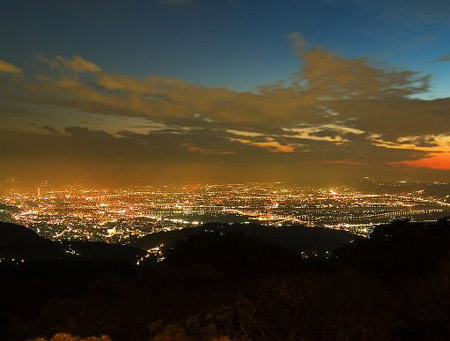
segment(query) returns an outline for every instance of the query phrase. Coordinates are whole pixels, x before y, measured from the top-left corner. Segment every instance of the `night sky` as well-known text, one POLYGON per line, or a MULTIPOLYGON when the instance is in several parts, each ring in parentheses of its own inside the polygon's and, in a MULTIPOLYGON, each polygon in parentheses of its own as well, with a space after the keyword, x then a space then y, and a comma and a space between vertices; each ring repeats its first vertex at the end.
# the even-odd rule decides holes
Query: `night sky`
POLYGON ((303 182, 355 182, 365 176, 387 179, 449 180, 450 171, 450 2, 442 0, 311 0, 307 1, 199 0, 113 1, 0 0, 0 180, 15 177, 25 182, 48 180, 64 183, 80 180, 90 183, 219 182, 258 180, 303 182))

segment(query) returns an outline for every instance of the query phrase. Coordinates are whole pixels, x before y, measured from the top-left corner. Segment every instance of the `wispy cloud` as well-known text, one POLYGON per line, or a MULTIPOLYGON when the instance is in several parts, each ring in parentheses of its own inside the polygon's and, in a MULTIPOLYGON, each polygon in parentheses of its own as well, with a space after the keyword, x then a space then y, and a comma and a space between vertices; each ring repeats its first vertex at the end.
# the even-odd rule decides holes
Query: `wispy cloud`
POLYGON ((219 151, 203 148, 202 148, 190 143, 185 143, 181 145, 190 152, 195 153, 199 153, 207 155, 224 155, 235 154, 235 152, 233 151, 219 151))
POLYGON ((442 56, 436 59, 435 58, 435 62, 450 62, 450 54, 448 54, 443 56, 442 56))
POLYGON ((18 74, 22 74, 23 72, 24 71, 20 68, 10 63, 0 59, 0 73, 18 74))
POLYGON ((40 57, 41 61, 45 62, 51 67, 56 69, 65 70, 69 70, 75 73, 97 73, 101 72, 101 68, 98 65, 79 56, 74 56, 71 58, 65 58, 62 56, 58 55, 52 58, 40 57))
POLYGON ((277 141, 276 141, 272 138, 266 138, 266 140, 261 142, 244 139, 230 138, 229 140, 233 142, 237 142, 246 145, 252 146, 269 150, 270 152, 283 153, 293 153, 295 150, 295 145, 293 144, 283 144, 277 141))

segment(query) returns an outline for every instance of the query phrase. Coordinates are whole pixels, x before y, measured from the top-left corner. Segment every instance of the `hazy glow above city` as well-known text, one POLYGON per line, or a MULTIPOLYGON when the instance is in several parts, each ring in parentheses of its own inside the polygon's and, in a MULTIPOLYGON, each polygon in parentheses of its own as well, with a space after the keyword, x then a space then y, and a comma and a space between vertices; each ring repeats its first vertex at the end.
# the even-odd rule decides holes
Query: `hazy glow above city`
POLYGON ((37 184, 46 179, 61 185, 79 180, 92 185, 199 183, 218 183, 256 181, 288 181, 307 184, 352 184, 365 176, 396 180, 448 180, 450 168, 450 52, 448 42, 450 5, 444 1, 345 1, 339 6, 333 1, 297 1, 288 8, 252 1, 157 1, 139 2, 103 1, 59 4, 52 1, 24 1, 2 1, 0 13, 0 38, 6 42, 0 52, 0 179, 17 178, 21 183, 37 184))

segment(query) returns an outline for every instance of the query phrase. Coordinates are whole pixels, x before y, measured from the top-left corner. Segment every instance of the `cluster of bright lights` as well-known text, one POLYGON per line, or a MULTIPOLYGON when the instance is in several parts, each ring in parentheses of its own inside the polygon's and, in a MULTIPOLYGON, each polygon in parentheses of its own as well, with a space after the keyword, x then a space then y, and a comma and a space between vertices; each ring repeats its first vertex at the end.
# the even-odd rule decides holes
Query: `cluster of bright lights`
POLYGON ((425 196, 422 191, 398 194, 384 194, 364 193, 344 187, 317 189, 279 184, 244 183, 244 184, 209 185, 190 185, 174 187, 162 186, 130 187, 118 189, 91 189, 72 187, 61 190, 50 190, 43 186, 32 192, 12 190, 0 197, 0 202, 17 209, 9 213, 12 221, 31 227, 41 235, 56 240, 66 239, 97 240, 113 242, 120 242, 150 233, 179 229, 213 221, 250 223, 254 222, 274 227, 286 225, 299 224, 307 226, 319 226, 350 231, 362 235, 367 235, 374 224, 384 222, 403 217, 407 217, 417 220, 425 220, 440 216, 450 210, 450 203, 443 198, 425 196))

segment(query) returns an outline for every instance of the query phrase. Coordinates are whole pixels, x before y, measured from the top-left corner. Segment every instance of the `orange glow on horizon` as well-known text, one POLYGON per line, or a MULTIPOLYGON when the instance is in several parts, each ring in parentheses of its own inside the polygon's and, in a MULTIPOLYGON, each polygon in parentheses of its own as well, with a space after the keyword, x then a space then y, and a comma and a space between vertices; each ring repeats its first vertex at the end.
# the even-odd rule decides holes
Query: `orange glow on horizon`
POLYGON ((440 170, 450 170, 450 153, 432 153, 427 157, 422 159, 397 162, 391 164, 402 165, 410 167, 414 167, 425 168, 440 170))

